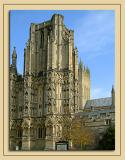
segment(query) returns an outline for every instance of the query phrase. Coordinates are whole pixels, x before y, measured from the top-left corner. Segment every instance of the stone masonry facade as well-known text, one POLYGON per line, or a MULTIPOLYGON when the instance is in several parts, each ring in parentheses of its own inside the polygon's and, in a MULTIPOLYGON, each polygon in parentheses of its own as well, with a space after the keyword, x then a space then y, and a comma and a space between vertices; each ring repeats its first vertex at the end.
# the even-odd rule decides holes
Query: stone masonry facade
POLYGON ((81 61, 78 65, 78 51, 76 47, 74 47, 74 31, 67 28, 64 24, 64 17, 58 14, 54 14, 50 20, 39 24, 32 23, 30 27, 30 34, 24 50, 24 71, 23 75, 18 74, 16 66, 17 58, 16 48, 14 48, 12 55, 12 63, 10 66, 10 80, 9 117, 9 150, 16 150, 16 148, 23 150, 55 150, 55 143, 63 139, 63 133, 65 129, 68 133, 73 116, 77 113, 83 110, 86 103, 90 98, 90 72, 88 68, 83 65, 81 61))

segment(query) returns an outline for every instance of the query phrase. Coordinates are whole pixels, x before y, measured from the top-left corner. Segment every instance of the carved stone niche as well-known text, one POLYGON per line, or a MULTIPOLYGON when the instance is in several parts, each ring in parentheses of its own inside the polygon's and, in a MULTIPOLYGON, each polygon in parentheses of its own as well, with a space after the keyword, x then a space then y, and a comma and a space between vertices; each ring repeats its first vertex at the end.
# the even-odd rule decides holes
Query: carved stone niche
POLYGON ((50 32, 50 41, 51 43, 55 41, 55 37, 52 33, 52 29, 50 32))
POLYGON ((50 91, 48 91, 48 97, 51 97, 52 96, 52 92, 50 91))
POLYGON ((52 136, 53 130, 53 129, 52 125, 48 125, 46 128, 46 136, 50 136, 48 137, 52 136))
POLYGON ((64 30, 62 33, 63 40, 67 42, 68 42, 69 38, 69 36, 64 30))
POLYGON ((48 105, 48 113, 51 113, 52 112, 52 108, 51 105, 48 105))

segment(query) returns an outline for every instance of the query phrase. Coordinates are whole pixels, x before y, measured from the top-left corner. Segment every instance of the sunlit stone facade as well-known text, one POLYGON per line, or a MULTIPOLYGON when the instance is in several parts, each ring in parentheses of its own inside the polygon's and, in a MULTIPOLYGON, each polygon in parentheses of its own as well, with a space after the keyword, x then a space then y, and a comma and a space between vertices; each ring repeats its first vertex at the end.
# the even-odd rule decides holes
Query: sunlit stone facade
POLYGON ((10 103, 9 107, 10 119, 10 150, 14 150, 18 149, 25 150, 55 150, 55 142, 58 142, 60 140, 65 140, 63 137, 63 132, 69 130, 71 122, 73 116, 84 108, 86 101, 90 99, 90 72, 88 68, 83 65, 81 61, 78 65, 78 51, 76 47, 74 47, 74 31, 67 28, 64 24, 64 18, 62 15, 54 14, 50 20, 39 24, 32 23, 30 27, 30 34, 24 50, 24 72, 22 76, 17 73, 17 65, 16 67, 17 55, 15 47, 12 56, 12 63, 10 66, 10 103))

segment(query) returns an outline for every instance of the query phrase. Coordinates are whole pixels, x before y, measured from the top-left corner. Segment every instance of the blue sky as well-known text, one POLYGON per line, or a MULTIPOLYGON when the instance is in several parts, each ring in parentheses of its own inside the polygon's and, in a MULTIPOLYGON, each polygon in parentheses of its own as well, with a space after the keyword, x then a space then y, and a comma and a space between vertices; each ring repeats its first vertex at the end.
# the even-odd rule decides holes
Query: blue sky
POLYGON ((91 98, 95 98, 108 97, 111 95, 111 89, 113 84, 114 86, 115 60, 115 12, 112 10, 60 10, 62 11, 50 10, 51 11, 45 10, 38 11, 32 10, 14 10, 10 12, 10 56, 12 55, 12 51, 14 46, 16 47, 17 55, 17 67, 19 73, 23 73, 24 48, 27 41, 29 37, 29 28, 31 23, 40 23, 49 20, 54 13, 62 14, 64 17, 64 22, 67 27, 74 30, 74 39, 75 45, 78 49, 79 55, 79 60, 80 58, 84 61, 82 62, 89 67, 91 74, 91 98))

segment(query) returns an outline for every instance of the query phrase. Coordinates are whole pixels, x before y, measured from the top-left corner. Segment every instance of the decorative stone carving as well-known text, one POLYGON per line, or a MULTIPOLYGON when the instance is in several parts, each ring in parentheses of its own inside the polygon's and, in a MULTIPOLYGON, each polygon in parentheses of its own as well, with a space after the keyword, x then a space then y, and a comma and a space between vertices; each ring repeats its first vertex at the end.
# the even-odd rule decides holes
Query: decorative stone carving
MULTIPOLYGON (((67 28, 62 22, 60 15, 54 15, 52 19, 46 22, 38 24, 32 24, 31 27, 30 37, 24 51, 25 52, 24 59, 25 66, 24 70, 24 74, 21 78, 17 73, 16 68, 11 65, 10 70, 10 94, 11 92, 10 101, 10 129, 16 129, 16 127, 21 127, 23 130, 23 134, 21 138, 22 144, 22 149, 32 150, 34 146, 38 147, 38 143, 45 149, 44 143, 47 147, 47 143, 51 143, 51 145, 62 137, 62 126, 69 124, 71 115, 76 110, 78 110, 78 101, 79 97, 78 91, 80 87, 79 82, 83 81, 78 76, 78 52, 76 55, 76 50, 73 45, 73 32, 67 28), (37 137, 34 135, 38 127, 45 128, 47 134, 39 143, 37 137), (20 111, 21 114, 18 113, 19 106, 22 106, 22 111, 20 111), (22 97, 22 102, 18 102, 18 97, 22 97), (49 141, 47 141, 47 137, 50 137, 49 141), (22 92, 22 95, 17 93, 22 92), (55 137, 52 136, 55 135, 55 137)), ((84 84, 88 82, 88 86, 84 86, 89 90, 89 74, 87 74, 88 80, 84 79, 84 84)), ((15 135, 13 131, 13 138, 15 135)), ((14 147, 17 145, 16 142, 14 147)), ((88 90, 87 93, 89 94, 88 90)))

